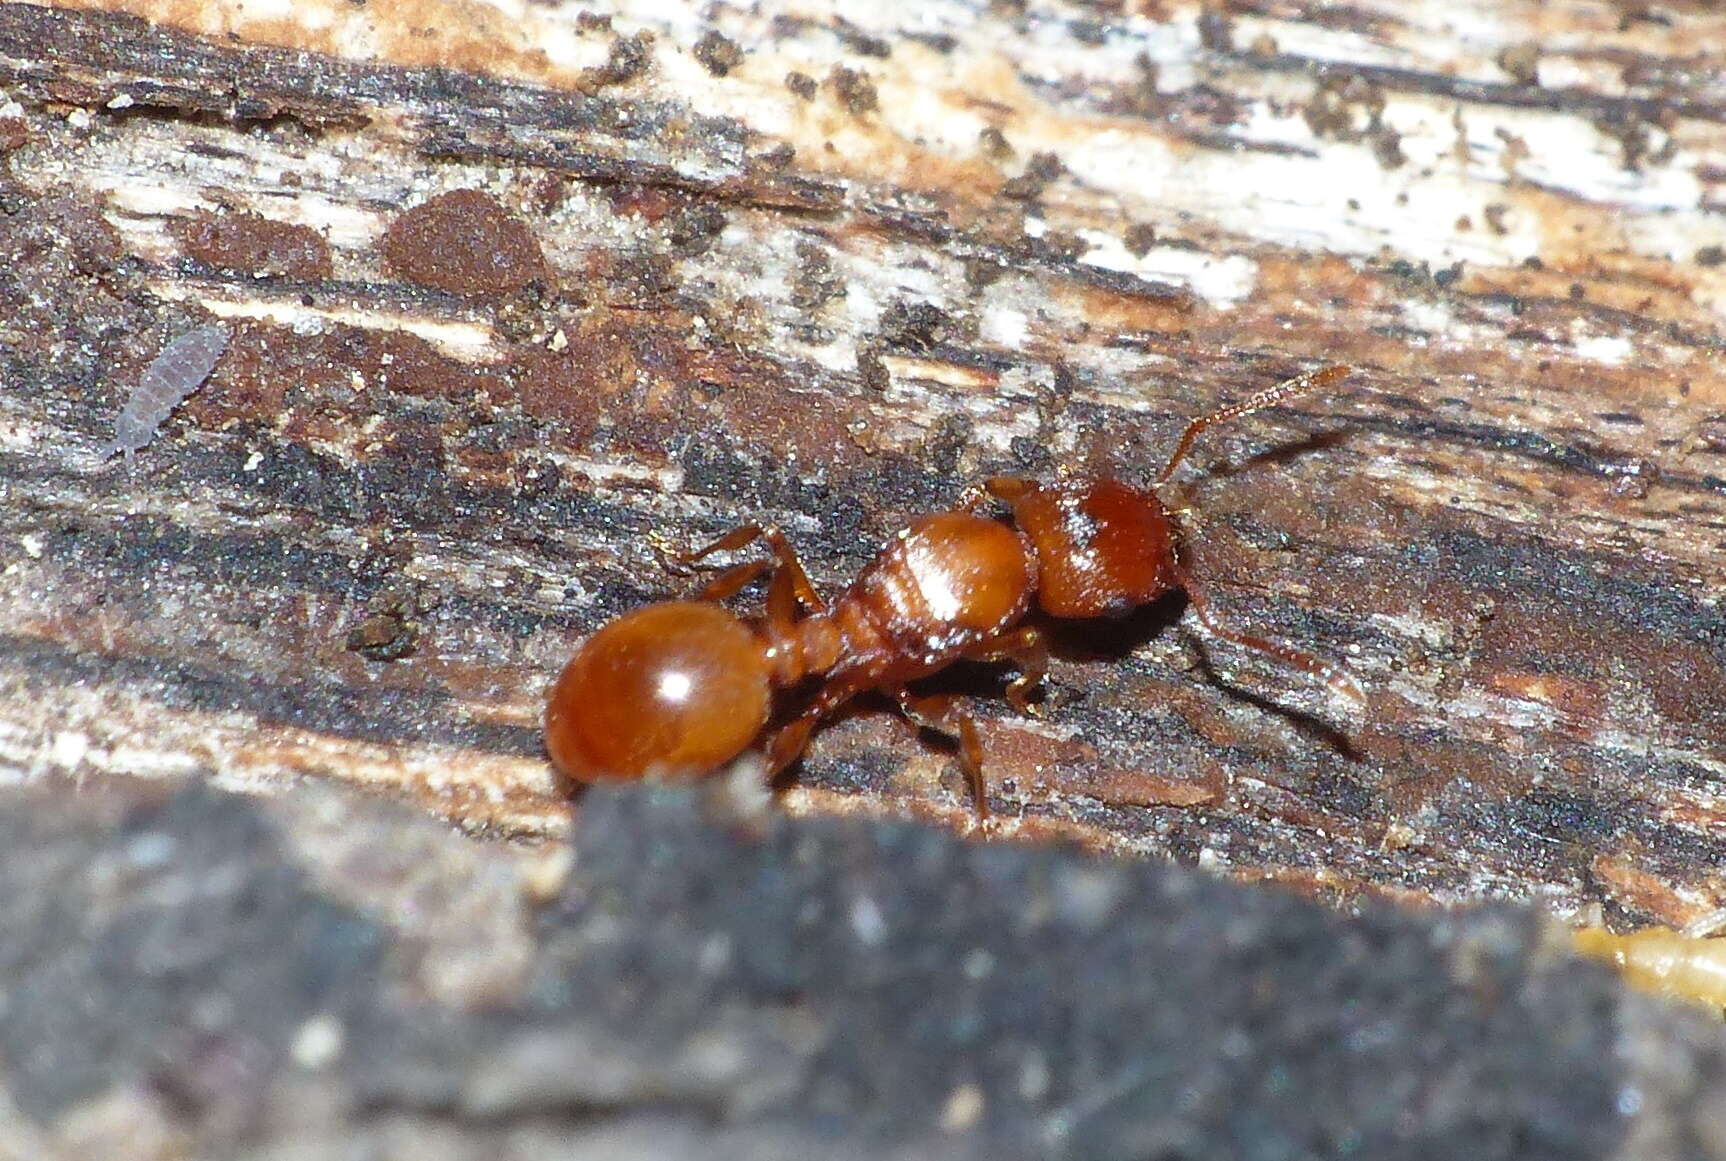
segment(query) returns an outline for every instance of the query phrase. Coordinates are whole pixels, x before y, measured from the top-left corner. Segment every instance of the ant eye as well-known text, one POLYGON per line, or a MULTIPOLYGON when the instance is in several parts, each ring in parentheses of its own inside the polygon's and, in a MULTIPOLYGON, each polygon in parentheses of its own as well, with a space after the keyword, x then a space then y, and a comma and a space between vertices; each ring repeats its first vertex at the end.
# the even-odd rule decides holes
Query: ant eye
POLYGON ((769 713, 770 682, 760 646, 743 622, 715 604, 671 602, 642 608, 603 627, 578 650, 555 685, 546 714, 546 745, 555 765, 569 777, 583 782, 603 777, 638 777, 655 772, 671 775, 700 775, 725 764, 749 746, 764 727, 769 713))

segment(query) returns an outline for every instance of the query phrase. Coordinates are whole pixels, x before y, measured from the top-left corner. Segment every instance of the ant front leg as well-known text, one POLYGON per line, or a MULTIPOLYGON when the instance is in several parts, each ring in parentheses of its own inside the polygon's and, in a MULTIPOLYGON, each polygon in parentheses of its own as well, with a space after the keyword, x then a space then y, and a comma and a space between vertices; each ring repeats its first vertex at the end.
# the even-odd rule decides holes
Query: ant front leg
POLYGON ((1233 630, 1217 622, 1212 615, 1209 598, 1204 589, 1191 574, 1183 571, 1183 585, 1189 601, 1200 621, 1212 635, 1247 649, 1275 658, 1324 682, 1332 691, 1346 696, 1364 708, 1368 704, 1364 692, 1354 678, 1345 668, 1279 642, 1233 630))
POLYGON ((701 548, 690 552, 674 553, 661 550, 662 559, 672 572, 685 572, 713 553, 741 549, 758 540, 764 541, 772 552, 771 558, 745 562, 727 568, 705 586, 697 596, 700 601, 719 601, 734 595, 771 568, 776 571, 769 595, 769 613, 777 620, 788 622, 793 618, 795 603, 800 602, 811 612, 826 611, 826 603, 815 588, 793 547, 780 529, 771 525, 747 524, 736 528, 701 548))
POLYGON ((968 486, 961 495, 956 506, 957 510, 972 514, 991 499, 1010 504, 1039 489, 1040 485, 1027 478, 1002 476, 989 478, 982 483, 968 486))
POLYGON ((892 691, 906 717, 916 726, 957 739, 960 764, 972 791, 975 814, 980 824, 987 824, 990 818, 982 748, 972 717, 958 707, 956 696, 944 694, 917 696, 901 688, 892 691))

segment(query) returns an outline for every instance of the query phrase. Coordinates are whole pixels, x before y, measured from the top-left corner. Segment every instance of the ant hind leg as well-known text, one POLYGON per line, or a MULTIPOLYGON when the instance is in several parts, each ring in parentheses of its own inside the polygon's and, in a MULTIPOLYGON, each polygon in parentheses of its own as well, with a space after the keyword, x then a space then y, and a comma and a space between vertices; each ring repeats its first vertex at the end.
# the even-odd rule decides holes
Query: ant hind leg
POLYGON ((815 726, 849 700, 875 684, 868 675, 860 673, 849 677, 842 677, 822 688, 799 714, 770 737, 764 749, 765 764, 769 778, 776 776, 798 760, 806 749, 815 726))
MULTIPOLYGON (((775 606, 799 602, 812 613, 826 611, 826 603, 814 586, 794 549, 780 529, 774 525, 748 524, 738 527, 699 549, 685 552, 672 552, 657 544, 663 563, 670 571, 686 574, 712 553, 741 549, 758 540, 765 542, 772 553, 771 559, 745 562, 725 569, 702 589, 696 599, 716 602, 734 595, 771 568, 775 571, 774 590, 780 589, 779 575, 785 575, 789 601, 770 592, 769 603, 775 614, 781 612, 775 606)), ((793 611, 788 607, 783 610, 784 619, 789 620, 793 611)))

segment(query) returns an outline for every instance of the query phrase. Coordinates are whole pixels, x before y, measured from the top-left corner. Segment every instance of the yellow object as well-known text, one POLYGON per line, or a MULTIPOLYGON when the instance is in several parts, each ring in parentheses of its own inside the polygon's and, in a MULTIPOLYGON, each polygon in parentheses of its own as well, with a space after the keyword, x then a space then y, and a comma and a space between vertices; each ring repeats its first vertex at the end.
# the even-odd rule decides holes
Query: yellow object
POLYGON ((1726 1009, 1726 938, 1699 938, 1661 927, 1650 927, 1622 937, 1597 926, 1573 932, 1575 947, 1586 955, 1615 963, 1628 983, 1644 991, 1706 1005, 1717 1010, 1726 1009))

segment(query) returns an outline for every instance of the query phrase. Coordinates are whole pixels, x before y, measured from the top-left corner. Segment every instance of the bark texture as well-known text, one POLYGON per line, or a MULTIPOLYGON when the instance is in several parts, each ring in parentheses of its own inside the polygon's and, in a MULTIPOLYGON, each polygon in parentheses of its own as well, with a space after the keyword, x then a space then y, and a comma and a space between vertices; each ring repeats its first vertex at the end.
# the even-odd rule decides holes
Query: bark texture
MULTIPOLYGON (((0 4, 0 669, 0 777, 61 787, 128 774, 272 791, 323 778, 416 803, 476 834, 558 840, 576 807, 546 767, 537 732, 543 692, 581 636, 622 611, 684 590, 659 564, 650 538, 695 544, 745 521, 780 524, 824 590, 836 592, 907 519, 945 507, 980 476, 1079 470, 1152 480, 1186 420, 1299 370, 1334 362, 1356 368, 1338 390, 1209 434, 1172 489, 1220 616, 1346 664, 1369 695, 1364 712, 1201 632, 1175 599, 1113 624, 1061 627, 1042 718, 1011 715, 993 670, 952 673, 939 687, 976 694, 999 834, 1193 862, 1340 900, 1531 901, 1567 919, 1683 926, 1726 907, 1726 373, 1726 17, 1706 3, 1258 3, 803 5, 296 3, 289 18, 242 3, 0 4), (233 332, 217 371, 131 463, 96 459, 140 373, 168 342, 214 319, 233 332)), ((867 701, 820 733, 782 801, 794 813, 910 814, 968 827, 970 806, 951 754, 867 701)))

